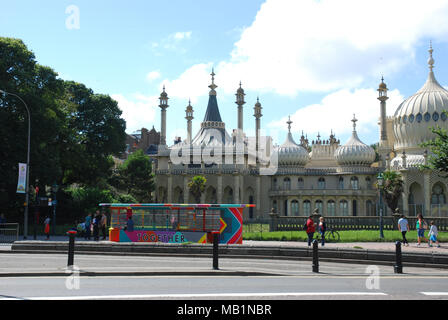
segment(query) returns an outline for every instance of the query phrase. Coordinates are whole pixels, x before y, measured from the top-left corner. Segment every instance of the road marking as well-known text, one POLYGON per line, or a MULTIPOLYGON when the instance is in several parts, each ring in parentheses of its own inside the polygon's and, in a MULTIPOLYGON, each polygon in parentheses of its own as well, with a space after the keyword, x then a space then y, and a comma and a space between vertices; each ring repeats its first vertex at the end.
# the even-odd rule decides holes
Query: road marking
POLYGON ((421 294, 429 296, 448 296, 448 292, 420 292, 421 294))
POLYGON ((286 293, 279 292, 277 293, 219 293, 197 294, 167 294, 151 295, 147 294, 139 295, 109 295, 87 296, 70 296, 48 297, 34 297, 0 298, 0 300, 72 300, 119 299, 168 299, 205 298, 215 297, 219 298, 230 297, 244 298, 251 297, 292 297, 315 296, 387 296, 388 294, 380 292, 295 292, 291 293, 285 292, 286 293))

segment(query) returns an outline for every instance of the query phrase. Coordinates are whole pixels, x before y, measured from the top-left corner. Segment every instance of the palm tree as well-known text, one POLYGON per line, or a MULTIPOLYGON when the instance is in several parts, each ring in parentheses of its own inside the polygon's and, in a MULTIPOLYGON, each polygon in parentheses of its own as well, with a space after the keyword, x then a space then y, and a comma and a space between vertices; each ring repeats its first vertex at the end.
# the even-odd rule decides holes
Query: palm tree
POLYGON ((194 196, 196 203, 200 203, 202 194, 205 190, 206 178, 202 176, 194 176, 190 182, 188 183, 188 187, 193 196, 194 196))
POLYGON ((400 173, 395 171, 387 171, 387 170, 382 173, 383 179, 383 183, 382 190, 388 207, 394 212, 397 208, 399 199, 403 191, 403 181, 400 173))

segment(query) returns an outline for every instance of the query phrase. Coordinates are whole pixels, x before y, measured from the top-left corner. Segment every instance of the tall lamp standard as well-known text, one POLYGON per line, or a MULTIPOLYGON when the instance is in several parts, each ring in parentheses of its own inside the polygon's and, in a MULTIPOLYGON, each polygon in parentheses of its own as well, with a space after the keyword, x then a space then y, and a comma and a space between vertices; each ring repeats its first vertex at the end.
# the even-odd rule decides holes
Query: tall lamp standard
POLYGON ((24 105, 26 109, 28 116, 28 126, 27 159, 27 170, 26 174, 25 193, 25 200, 24 223, 24 234, 23 238, 27 240, 28 226, 28 219, 29 197, 29 176, 30 166, 29 168, 30 160, 30 145, 31 129, 30 112, 28 107, 24 100, 16 94, 10 93, 0 89, 0 93, 4 94, 5 95, 11 95, 19 99, 24 105))
POLYGON ((380 238, 383 239, 384 239, 383 227, 383 212, 382 193, 382 189, 384 181, 384 179, 382 173, 379 173, 377 178, 378 182, 379 196, 379 214, 380 218, 379 220, 380 238))
POLYGON ((53 196, 53 203, 52 201, 53 209, 53 214, 52 225, 53 235, 55 235, 56 227, 56 213, 57 199, 56 197, 59 187, 57 184, 58 183, 54 183, 51 188, 52 188, 53 196))

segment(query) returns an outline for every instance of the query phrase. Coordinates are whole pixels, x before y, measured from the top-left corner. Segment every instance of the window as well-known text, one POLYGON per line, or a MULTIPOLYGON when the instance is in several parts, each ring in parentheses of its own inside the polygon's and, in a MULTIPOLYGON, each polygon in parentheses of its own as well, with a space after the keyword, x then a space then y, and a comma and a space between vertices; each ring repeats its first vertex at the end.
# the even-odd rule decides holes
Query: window
POLYGON ((447 117, 447 114, 444 112, 442 112, 441 115, 441 119, 442 121, 446 121, 447 117))
POLYGON ((298 178, 298 189, 304 189, 304 182, 303 178, 298 178))
POLYGON ((366 203, 366 215, 369 216, 373 216, 375 215, 374 211, 374 207, 372 202, 371 200, 367 200, 366 203))
POLYGON ((274 178, 272 184, 272 188, 275 190, 277 190, 278 186, 277 184, 277 180, 278 179, 274 178))
POLYGON ((283 189, 286 190, 290 190, 291 188, 291 182, 290 178, 284 178, 283 183, 283 189))
POLYGON ((438 121, 439 117, 439 114, 436 112, 434 112, 432 117, 434 121, 438 121))
POLYGON ((353 177, 352 177, 350 181, 351 187, 354 191, 355 190, 359 189, 359 182, 357 177, 355 176, 353 177))
POLYGON ((332 216, 336 215, 335 214, 335 202, 333 200, 329 200, 327 203, 327 215, 332 216))
POLYGON ((319 210, 318 211, 318 213, 322 215, 323 213, 323 204, 321 200, 316 200, 315 203, 315 209, 319 210))
POLYGON ((419 112, 416 116, 416 120, 419 124, 422 120, 422 114, 420 113, 419 112))
POLYGON ((439 184, 435 184, 432 190, 431 200, 431 204, 445 204, 446 202, 445 193, 444 195, 443 187, 438 183, 439 184))
POLYGON ((321 177, 321 178, 318 179, 318 189, 325 189, 326 185, 325 187, 325 179, 321 177))
POLYGON ((429 122, 431 118, 431 116, 427 111, 424 115, 424 120, 427 122, 429 122))
POLYGON ((348 214, 348 202, 345 200, 341 200, 339 203, 339 214, 343 216, 347 216, 348 214))
POLYGON ((342 177, 340 177, 338 183, 338 189, 343 190, 344 188, 344 178, 342 177))
POLYGON ((309 200, 305 200, 303 203, 303 211, 305 216, 309 216, 311 213, 311 202, 309 200))
POLYGON ((293 200, 291 203, 291 215, 294 216, 299 216, 299 204, 297 200, 293 200))
POLYGON ((414 119, 414 115, 412 113, 409 117, 409 122, 412 123, 413 123, 414 119))
POLYGON ((366 185, 367 189, 372 189, 372 182, 370 177, 366 177, 366 185))

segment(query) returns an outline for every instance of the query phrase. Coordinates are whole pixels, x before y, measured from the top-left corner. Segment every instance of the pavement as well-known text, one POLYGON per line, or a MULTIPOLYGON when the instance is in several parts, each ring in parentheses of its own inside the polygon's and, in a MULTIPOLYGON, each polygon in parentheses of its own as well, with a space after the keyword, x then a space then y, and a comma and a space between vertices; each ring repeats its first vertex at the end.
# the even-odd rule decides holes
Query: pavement
MULTIPOLYGON (((291 274, 280 266, 298 262, 304 264, 306 272, 310 273, 313 251, 305 242, 271 241, 245 241, 240 245, 219 245, 219 253, 220 269, 212 269, 212 245, 208 244, 123 243, 87 240, 77 238, 75 248, 75 264, 82 260, 81 269, 76 271, 86 276, 129 275, 231 275, 253 276, 272 274, 291 274), (269 265, 269 261, 273 261, 269 267, 254 268, 258 263, 269 265), (242 267, 241 261, 252 259, 253 263, 246 264, 242 267), (221 267, 223 262, 225 267, 221 267)), ((0 277, 27 276, 67 276, 67 266, 68 236, 55 236, 48 240, 39 236, 35 241, 32 237, 9 244, 0 245, 0 277), (30 253, 37 253, 30 260, 30 253)), ((329 262, 341 265, 339 273, 353 272, 358 268, 362 274, 367 265, 378 265, 387 266, 392 273, 395 262, 395 243, 387 242, 359 242, 357 243, 328 243, 323 247, 319 244, 319 260, 321 264, 329 262)), ((430 247, 426 244, 419 246, 414 242, 407 246, 402 246, 402 256, 404 269, 417 268, 425 268, 448 274, 448 246, 430 247)))

